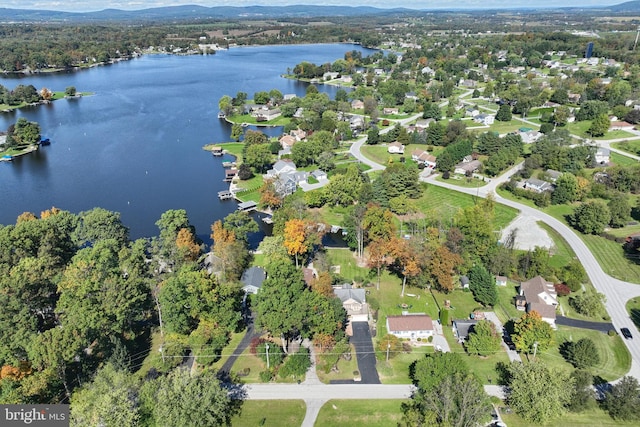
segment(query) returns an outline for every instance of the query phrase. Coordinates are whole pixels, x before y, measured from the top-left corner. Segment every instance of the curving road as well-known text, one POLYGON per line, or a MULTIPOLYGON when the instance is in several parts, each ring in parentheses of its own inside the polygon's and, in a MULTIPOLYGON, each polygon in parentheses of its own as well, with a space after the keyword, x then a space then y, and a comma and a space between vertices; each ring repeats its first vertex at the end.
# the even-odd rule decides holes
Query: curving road
POLYGON ((545 223, 558 232, 568 243, 585 269, 596 290, 606 296, 606 308, 617 331, 622 327, 628 327, 637 339, 623 340, 632 356, 632 363, 629 374, 640 380, 640 333, 631 320, 624 306, 629 299, 640 296, 640 286, 613 278, 604 272, 591 252, 577 234, 566 225, 550 215, 523 204, 503 198, 495 193, 495 188, 518 170, 514 167, 498 179, 493 180, 487 185, 478 189, 463 188, 436 180, 432 177, 420 179, 434 185, 477 196, 486 197, 491 193, 497 202, 512 207, 545 223))

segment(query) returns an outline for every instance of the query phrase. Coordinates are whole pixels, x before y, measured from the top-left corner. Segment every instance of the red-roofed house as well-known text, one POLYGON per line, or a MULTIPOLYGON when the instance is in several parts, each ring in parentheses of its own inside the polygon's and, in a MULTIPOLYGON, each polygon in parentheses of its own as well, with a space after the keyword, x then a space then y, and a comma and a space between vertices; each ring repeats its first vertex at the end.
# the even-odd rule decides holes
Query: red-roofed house
POLYGON ((412 314, 414 315, 387 316, 386 325, 388 333, 400 338, 408 338, 412 340, 415 340, 419 338, 424 339, 434 335, 434 329, 432 320, 430 316, 422 314, 412 314))

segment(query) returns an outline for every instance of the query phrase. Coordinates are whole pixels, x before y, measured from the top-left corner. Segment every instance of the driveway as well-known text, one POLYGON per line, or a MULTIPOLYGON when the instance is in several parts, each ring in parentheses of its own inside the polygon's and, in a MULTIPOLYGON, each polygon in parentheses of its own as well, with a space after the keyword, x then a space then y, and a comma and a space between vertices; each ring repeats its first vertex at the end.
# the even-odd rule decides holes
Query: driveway
MULTIPOLYGON (((495 312, 484 312, 485 318, 490 321, 495 325, 496 329, 500 336, 504 337, 504 330, 503 325, 499 319, 495 312)), ((520 355, 514 350, 511 350, 503 338, 501 341, 502 346, 506 351, 510 361, 522 362, 520 355)))
POLYGON ((594 330, 606 333, 611 330, 615 329, 612 323, 595 322, 573 319, 561 316, 557 316, 556 320, 556 324, 559 325, 574 327, 578 328, 594 330))
POLYGON ((374 348, 368 322, 352 322, 353 335, 350 339, 351 344, 353 344, 356 350, 357 362, 361 377, 361 384, 380 384, 380 382, 376 367, 376 361, 374 348))

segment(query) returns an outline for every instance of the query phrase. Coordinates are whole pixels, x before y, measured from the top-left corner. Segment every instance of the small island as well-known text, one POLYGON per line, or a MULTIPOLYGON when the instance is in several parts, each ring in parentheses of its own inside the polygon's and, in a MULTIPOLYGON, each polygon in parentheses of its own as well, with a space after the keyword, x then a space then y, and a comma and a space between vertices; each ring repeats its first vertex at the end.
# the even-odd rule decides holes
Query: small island
POLYGON ((18 85, 15 89, 10 90, 0 84, 0 112, 7 112, 27 106, 33 106, 43 104, 48 104, 53 101, 65 98, 76 98, 92 94, 89 92, 78 92, 74 86, 69 86, 63 91, 52 91, 44 86, 39 92, 33 85, 18 85))
POLYGON ((40 125, 36 122, 32 122, 22 117, 15 123, 10 125, 6 133, 0 133, 0 161, 12 161, 14 157, 20 156, 38 150, 40 144, 47 145, 51 142, 48 138, 42 138, 40 125))

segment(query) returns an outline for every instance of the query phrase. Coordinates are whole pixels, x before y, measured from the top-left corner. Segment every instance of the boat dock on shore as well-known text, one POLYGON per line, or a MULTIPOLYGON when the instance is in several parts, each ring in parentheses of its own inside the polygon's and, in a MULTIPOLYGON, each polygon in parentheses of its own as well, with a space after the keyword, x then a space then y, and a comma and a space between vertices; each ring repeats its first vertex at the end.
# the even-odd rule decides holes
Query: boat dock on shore
POLYGON ((218 198, 221 200, 225 200, 234 198, 234 194, 230 191, 222 191, 218 192, 218 198))

